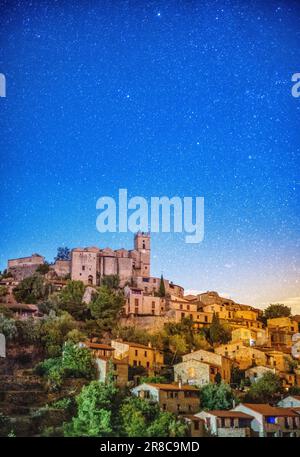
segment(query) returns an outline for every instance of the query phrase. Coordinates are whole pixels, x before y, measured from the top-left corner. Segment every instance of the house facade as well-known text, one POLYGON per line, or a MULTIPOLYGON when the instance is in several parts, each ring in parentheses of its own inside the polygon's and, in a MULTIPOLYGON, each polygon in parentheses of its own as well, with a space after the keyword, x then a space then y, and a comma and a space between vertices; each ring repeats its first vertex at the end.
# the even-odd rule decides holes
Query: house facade
POLYGON ((213 436, 222 437, 251 437, 251 421, 253 420, 253 416, 249 414, 242 412, 238 411, 216 410, 211 410, 209 411, 202 411, 196 414, 196 416, 203 420, 204 420, 205 428, 209 435, 213 436))
POLYGON ((150 402, 158 403, 162 411, 167 411, 177 415, 184 414, 193 414, 199 411, 200 406, 199 389, 193 386, 177 384, 162 384, 144 383, 130 390, 132 394, 140 398, 146 399, 150 402))
POLYGON ((300 415, 290 408, 284 408, 274 407, 267 404, 257 404, 241 403, 232 410, 235 411, 239 411, 247 414, 253 417, 251 424, 252 431, 255 436, 264 437, 282 437, 280 436, 293 437, 300 437, 300 415))

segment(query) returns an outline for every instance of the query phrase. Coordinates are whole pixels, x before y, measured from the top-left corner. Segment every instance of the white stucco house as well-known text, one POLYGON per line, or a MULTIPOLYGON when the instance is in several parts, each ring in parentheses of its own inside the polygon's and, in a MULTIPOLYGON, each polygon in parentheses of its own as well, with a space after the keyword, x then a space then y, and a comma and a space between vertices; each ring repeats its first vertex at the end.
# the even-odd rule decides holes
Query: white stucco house
POLYGON ((300 407, 300 396, 295 395, 291 395, 286 397, 285 398, 278 402, 278 406, 281 407, 287 408, 300 407))

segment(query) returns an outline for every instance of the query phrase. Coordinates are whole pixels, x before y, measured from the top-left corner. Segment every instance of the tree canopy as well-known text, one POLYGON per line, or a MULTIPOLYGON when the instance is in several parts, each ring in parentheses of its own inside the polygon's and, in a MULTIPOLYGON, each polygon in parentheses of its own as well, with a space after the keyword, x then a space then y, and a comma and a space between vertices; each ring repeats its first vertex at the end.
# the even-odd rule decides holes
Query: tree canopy
POLYGON ((69 248, 67 247, 58 247, 57 252, 57 254, 55 258, 55 261, 60 260, 71 260, 71 252, 69 248))
POLYGON ((149 403, 147 400, 136 397, 125 398, 120 410, 121 420, 124 434, 129 437, 182 437, 186 435, 187 430, 187 426, 182 420, 177 418, 174 414, 167 412, 161 412, 158 405, 149 403))
POLYGON ((59 294, 59 305, 62 310, 66 311, 70 314, 76 319, 82 319, 87 311, 87 306, 83 302, 83 298, 85 287, 82 281, 69 280, 66 285, 59 294))
POLYGON ((235 397, 233 392, 229 385, 223 382, 217 384, 213 384, 211 383, 206 385, 200 389, 200 397, 201 407, 206 410, 212 410, 217 409, 224 410, 232 408, 235 397))
POLYGON ((65 436, 93 437, 109 436, 113 435, 115 416, 114 412, 118 390, 113 383, 110 382, 105 384, 97 381, 92 381, 91 383, 83 388, 80 394, 76 397, 77 407, 77 416, 74 417, 71 422, 64 425, 64 432, 65 436))
POLYGON ((105 330, 109 330, 113 328, 117 323, 117 319, 120 313, 124 303, 124 295, 120 292, 115 291, 106 286, 100 286, 97 291, 93 296, 89 306, 90 311, 93 318, 96 319, 100 329, 105 330))
POLYGON ((271 372, 267 372, 259 379, 252 384, 249 390, 246 395, 246 401, 257 403, 267 403, 277 401, 280 397, 282 390, 282 384, 281 380, 279 376, 271 372))
POLYGON ((282 304, 277 303, 279 304, 270 304, 264 311, 264 315, 265 319, 268 319, 282 317, 289 317, 291 314, 291 308, 282 304))
POLYGON ((45 279, 41 274, 35 274, 31 276, 24 279, 13 289, 13 293, 17 301, 21 303, 34 304, 43 299, 47 298, 51 291, 51 287, 49 283, 45 279))
POLYGON ((212 344, 224 344, 231 340, 231 333, 225 326, 221 324, 218 316, 214 313, 212 319, 212 323, 209 329, 209 334, 208 332, 209 339, 212 344))

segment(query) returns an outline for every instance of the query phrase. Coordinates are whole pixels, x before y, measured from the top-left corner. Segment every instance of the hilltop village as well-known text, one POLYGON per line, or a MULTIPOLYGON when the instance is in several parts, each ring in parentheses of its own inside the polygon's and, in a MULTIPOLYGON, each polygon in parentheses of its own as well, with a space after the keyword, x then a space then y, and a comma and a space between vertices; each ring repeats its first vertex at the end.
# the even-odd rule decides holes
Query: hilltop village
POLYGON ((59 248, 56 259, 50 264, 39 254, 8 260, 7 269, 0 275, 0 436, 187 436, 262 436, 300 436, 300 316, 292 315, 289 308, 280 304, 272 304, 263 310, 219 296, 217 292, 209 291, 194 295, 185 295, 184 288, 163 277, 151 277, 151 234, 138 232, 134 237, 134 246, 132 250, 91 247, 59 248), (83 402, 91 402, 90 411, 80 410, 83 402))

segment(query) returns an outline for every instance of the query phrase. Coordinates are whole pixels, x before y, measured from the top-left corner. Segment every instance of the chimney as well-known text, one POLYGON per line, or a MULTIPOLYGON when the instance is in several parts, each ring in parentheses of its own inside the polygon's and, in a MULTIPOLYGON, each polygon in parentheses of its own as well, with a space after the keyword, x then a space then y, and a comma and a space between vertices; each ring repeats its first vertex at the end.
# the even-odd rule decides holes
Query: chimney
POLYGON ((236 404, 236 402, 234 398, 232 402, 233 408, 235 408, 236 404))

